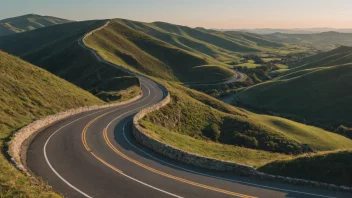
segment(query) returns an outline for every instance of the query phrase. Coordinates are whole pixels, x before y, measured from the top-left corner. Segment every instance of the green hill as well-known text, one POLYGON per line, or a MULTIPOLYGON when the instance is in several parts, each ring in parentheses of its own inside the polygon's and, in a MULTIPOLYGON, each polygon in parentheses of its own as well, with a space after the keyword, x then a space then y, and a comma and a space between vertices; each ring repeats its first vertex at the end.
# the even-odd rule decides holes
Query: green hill
POLYGON ((222 35, 225 37, 230 39, 241 43, 248 46, 252 46, 272 48, 272 47, 276 48, 281 47, 285 47, 285 45, 281 43, 268 40, 259 35, 244 32, 228 31, 224 31, 226 32, 222 32, 222 34, 219 32, 216 34, 221 35, 222 35))
POLYGON ((278 161, 273 162, 265 165, 258 170, 272 174, 282 175, 283 176, 299 178, 328 183, 334 183, 332 184, 351 186, 352 184, 352 151, 339 151, 337 152, 330 152, 309 156, 305 156, 288 160, 278 161))
POLYGON ((322 32, 324 33, 306 34, 294 34, 276 33, 264 35, 260 35, 264 38, 272 41, 279 42, 289 43, 294 44, 298 44, 310 46, 314 46, 314 48, 316 48, 324 50, 330 50, 337 47, 337 46, 344 45, 352 46, 352 33, 327 32, 322 32))
POLYGON ((87 45, 97 50, 105 59, 133 70, 157 77, 169 80, 185 82, 207 82, 223 80, 232 76, 232 72, 223 64, 212 58, 203 56, 177 47, 147 34, 141 30, 135 30, 125 24, 130 21, 116 19, 112 21, 107 28, 97 32, 90 37, 85 41, 87 45), (216 73, 212 73, 215 69, 216 73))
POLYGON ((0 36, 13 34, 15 33, 19 33, 40 28, 58 24, 67 23, 71 21, 69 20, 63 19, 50 16, 42 16, 34 14, 30 14, 26 15, 0 20, 0 36))
POLYGON ((21 57, 31 63, 41 67, 66 80, 90 92, 100 98, 106 101, 126 100, 140 93, 138 79, 116 69, 108 65, 103 64, 97 61, 95 57, 87 50, 83 49, 78 43, 78 39, 88 32, 103 25, 107 21, 104 20, 100 21, 88 21, 67 23, 43 28, 18 34, 0 37, 0 49, 10 53, 21 57))
MULTIPOLYGON (((17 130, 35 120, 68 109, 99 104, 105 103, 89 93, 61 79, 46 71, 28 63, 18 58, 0 51, 0 143, 1 149, 5 150, 4 142, 17 130)), ((32 181, 21 173, 11 164, 6 160, 4 155, 0 155, 0 197, 37 197, 40 195, 46 196, 55 195, 44 188, 44 184, 40 183, 37 185, 31 185, 32 181)))
POLYGON ((352 62, 352 47, 342 46, 339 47, 333 50, 317 54, 318 55, 311 56, 303 59, 291 66, 290 68, 294 68, 294 71, 319 67, 331 66, 338 65, 347 64, 352 62))
POLYGON ((300 120, 304 120, 331 126, 335 128, 340 125, 352 126, 351 111, 352 113, 352 99, 351 84, 350 80, 352 76, 352 48, 344 47, 308 58, 302 61, 304 65, 296 67, 287 72, 285 72, 277 79, 251 87, 239 93, 237 97, 240 103, 257 109, 273 111, 300 120))
POLYGON ((227 144, 268 151, 286 153, 294 153, 296 154, 304 152, 303 145, 308 145, 312 150, 317 151, 335 150, 341 148, 348 148, 352 147, 352 141, 338 135, 323 130, 318 128, 309 126, 278 117, 254 114, 220 102, 206 95, 190 89, 177 85, 169 85, 168 89, 171 93, 173 102, 163 108, 158 112, 154 112, 147 116, 145 120, 164 127, 171 131, 198 138, 211 139, 218 142, 227 144))

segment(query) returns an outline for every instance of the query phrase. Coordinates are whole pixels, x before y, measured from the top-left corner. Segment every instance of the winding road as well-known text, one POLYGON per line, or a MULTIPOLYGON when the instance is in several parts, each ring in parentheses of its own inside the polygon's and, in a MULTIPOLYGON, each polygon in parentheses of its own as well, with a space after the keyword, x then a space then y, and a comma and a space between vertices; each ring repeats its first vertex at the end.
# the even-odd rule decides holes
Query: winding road
MULTIPOLYGON (((132 136, 132 117, 141 109, 161 101, 167 95, 162 87, 153 81, 149 79, 139 75, 143 94, 141 98, 129 104, 79 114, 60 121, 42 130, 35 138, 30 145, 27 152, 27 165, 34 174, 40 176, 52 186, 54 190, 68 197, 100 197, 104 198, 113 197, 240 197, 244 198, 261 197, 347 197, 351 195, 321 189, 292 185, 246 177, 241 177, 228 173, 205 170, 182 164, 156 154, 136 142, 132 136)), ((84 47, 83 41, 79 40, 80 45, 84 47)), ((100 59, 99 55, 95 56, 100 59)))

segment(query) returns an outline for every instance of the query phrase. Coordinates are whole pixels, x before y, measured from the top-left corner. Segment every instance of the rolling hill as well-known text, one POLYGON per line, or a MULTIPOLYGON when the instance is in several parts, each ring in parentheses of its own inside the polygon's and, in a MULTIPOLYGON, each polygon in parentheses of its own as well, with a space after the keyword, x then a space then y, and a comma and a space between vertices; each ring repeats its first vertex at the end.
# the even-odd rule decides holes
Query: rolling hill
MULTIPOLYGON (((86 44, 101 53, 103 57, 117 64, 157 77, 170 80, 184 82, 205 82, 222 80, 232 76, 232 72, 223 64, 215 59, 180 48, 148 34, 143 30, 136 30, 125 24, 133 21, 120 20, 113 20, 109 26, 93 35, 86 41, 86 44), (211 75, 209 71, 215 71, 216 75, 211 75)), ((137 23, 141 25, 146 25, 143 23, 137 23)))
POLYGON ((273 41, 277 42, 281 42, 295 44, 300 44, 313 46, 316 48, 323 50, 330 50, 342 45, 352 46, 352 33, 343 33, 332 31, 327 32, 318 33, 310 34, 294 34, 276 33, 265 35, 261 35, 263 39, 264 38, 273 41))
POLYGON ((75 22, 62 24, 38 29, 32 31, 0 37, 0 48, 9 53, 19 56, 31 63, 41 67, 62 78, 90 92, 105 101, 125 100, 139 94, 140 92, 138 79, 105 64, 98 62, 94 56, 88 51, 79 46, 78 39, 88 32, 103 25, 106 21, 84 21, 82 22, 75 22))
POLYGON ((302 66, 297 66, 292 69, 285 72, 279 77, 275 79, 249 88, 239 93, 237 97, 239 102, 248 106, 263 110, 268 110, 301 120, 311 121, 336 128, 340 125, 344 125, 348 127, 352 127, 352 121, 351 117, 352 107, 351 103, 352 99, 352 94, 351 90, 352 86, 351 80, 352 74, 352 47, 341 47, 334 50, 310 57, 301 61, 302 66))
POLYGON ((0 20, 0 36, 23 32, 53 25, 71 22, 70 20, 63 19, 50 16, 44 16, 33 14, 30 14, 26 15, 0 20))
MULTIPOLYGON (((62 111, 73 108, 98 104, 104 104, 104 102, 96 97, 78 87, 73 85, 66 81, 61 79, 46 71, 28 63, 18 58, 0 51, 0 143, 1 149, 5 152, 5 146, 4 142, 9 139, 11 135, 20 128, 39 118, 62 111)), ((31 185, 31 179, 21 173, 11 164, 6 160, 4 155, 0 154, 0 197, 26 197, 30 196, 35 197, 41 196, 48 197, 55 195, 44 187, 44 183, 38 183, 38 185, 31 185)))
POLYGON ((205 82, 220 81, 233 75, 227 62, 239 59, 239 54, 244 53, 254 53, 284 46, 278 43, 268 41, 260 38, 253 35, 244 33, 240 35, 232 34, 226 35, 220 32, 198 28, 193 28, 161 22, 147 23, 140 22, 122 19, 113 19, 108 27, 98 32, 85 42, 86 44, 95 49, 106 59, 117 64, 157 77, 174 81, 185 82, 205 82))

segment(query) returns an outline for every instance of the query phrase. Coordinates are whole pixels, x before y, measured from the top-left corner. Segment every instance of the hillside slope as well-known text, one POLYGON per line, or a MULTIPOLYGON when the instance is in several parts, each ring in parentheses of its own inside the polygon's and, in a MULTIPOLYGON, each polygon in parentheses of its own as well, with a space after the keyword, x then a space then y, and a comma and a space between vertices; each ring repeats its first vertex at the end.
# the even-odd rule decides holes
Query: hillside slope
POLYGON ((107 21, 103 20, 101 21, 91 21, 75 22, 63 24, 42 28, 32 31, 6 36, 0 37, 0 49, 15 55, 20 56, 24 59, 51 72, 56 75, 90 92, 100 98, 106 101, 126 100, 140 93, 139 84, 138 79, 105 64, 98 62, 94 56, 87 50, 83 49, 78 43, 78 39, 88 32, 103 25, 107 21))
POLYGON ((161 78, 174 81, 189 82, 207 82, 223 80, 228 78, 233 75, 230 70, 214 59, 207 58, 203 56, 181 49, 147 34, 143 31, 138 31, 133 29, 126 25, 126 21, 117 19, 118 20, 112 20, 108 27, 92 35, 85 41, 87 45, 95 49, 106 59, 110 61, 136 71, 142 72, 146 74, 161 78))
POLYGON ((288 72, 286 72, 280 77, 271 81, 251 87, 239 93, 238 98, 239 102, 248 106, 264 110, 268 110, 299 118, 299 120, 306 120, 334 126, 335 128, 340 125, 352 126, 352 121, 351 116, 352 108, 352 85, 351 81, 352 73, 352 48, 345 47, 341 47, 335 50, 311 57, 302 61, 303 66, 298 66, 288 72))
POLYGON ((232 106, 221 102, 205 94, 186 88, 182 86, 168 83, 164 84, 170 92, 172 101, 166 106, 148 115, 142 120, 141 125, 149 129, 150 134, 179 148, 204 155, 221 159, 231 160, 240 163, 244 163, 255 166, 264 164, 269 161, 289 156, 273 154, 272 152, 284 154, 299 154, 314 151, 328 151, 332 150, 352 148, 352 141, 342 136, 323 130, 319 128, 306 125, 278 117, 255 114, 232 106), (220 149, 226 149, 230 154, 221 153, 220 149))
POLYGON ((326 50, 330 50, 340 45, 345 45, 352 46, 352 33, 327 32, 322 32, 324 33, 306 34, 294 34, 276 33, 265 35, 260 35, 264 38, 272 41, 288 43, 297 44, 306 44, 311 45, 319 49, 326 50))
POLYGON ((327 183, 334 183, 332 184, 351 186, 352 184, 352 151, 341 151, 337 152, 330 152, 308 156, 304 156, 296 158, 290 160, 276 161, 268 164, 260 168, 259 170, 270 174, 283 175, 281 176, 300 178, 315 181, 319 181, 327 183))
POLYGON ((71 21, 69 20, 63 19, 50 16, 42 16, 34 14, 30 14, 26 15, 0 20, 0 36, 7 35, 24 32, 29 30, 33 30, 39 28, 45 27, 58 24, 67 23, 71 21))
POLYGON ((303 59, 299 61, 290 67, 292 71, 296 71, 304 69, 310 69, 318 67, 334 66, 336 65, 347 64, 352 62, 352 47, 345 46, 341 46, 331 51, 329 51, 320 53, 303 59))
MULTIPOLYGON (((89 93, 63 80, 44 70, 30 64, 18 58, 0 51, 0 143, 1 149, 5 150, 4 146, 4 141, 8 139, 10 135, 20 128, 33 121, 42 117, 62 111, 73 108, 105 103, 89 93)), ((30 179, 22 174, 9 163, 1 153, 0 158, 0 197, 38 197, 40 192, 40 196, 52 196, 54 194, 45 189, 43 184, 36 185, 32 185, 30 179)))

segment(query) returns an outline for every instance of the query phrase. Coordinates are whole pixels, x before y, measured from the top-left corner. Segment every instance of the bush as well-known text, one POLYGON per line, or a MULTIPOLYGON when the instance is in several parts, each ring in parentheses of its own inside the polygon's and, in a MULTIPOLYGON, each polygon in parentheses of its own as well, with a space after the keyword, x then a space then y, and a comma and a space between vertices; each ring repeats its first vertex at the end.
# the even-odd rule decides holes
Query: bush
POLYGON ((221 135, 219 139, 219 142, 232 145, 243 146, 272 152, 276 152, 288 154, 301 154, 303 151, 302 146, 297 142, 293 140, 287 138, 282 135, 263 127, 259 125, 253 125, 252 123, 242 120, 228 117, 222 120, 221 129, 221 135), (235 132, 232 130, 236 130, 235 132))
POLYGON ((207 137, 213 140, 214 141, 218 141, 219 138, 221 133, 220 129, 218 125, 214 123, 213 123, 209 125, 205 128, 205 129, 203 134, 207 137))
POLYGON ((235 131, 233 139, 234 143, 235 144, 241 146, 243 146, 249 148, 257 148, 258 146, 258 142, 256 138, 254 137, 252 137, 236 132, 235 131))

